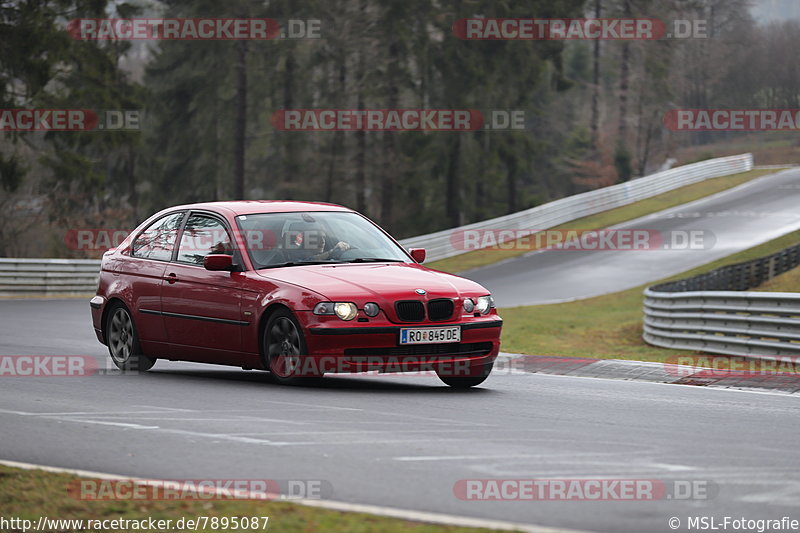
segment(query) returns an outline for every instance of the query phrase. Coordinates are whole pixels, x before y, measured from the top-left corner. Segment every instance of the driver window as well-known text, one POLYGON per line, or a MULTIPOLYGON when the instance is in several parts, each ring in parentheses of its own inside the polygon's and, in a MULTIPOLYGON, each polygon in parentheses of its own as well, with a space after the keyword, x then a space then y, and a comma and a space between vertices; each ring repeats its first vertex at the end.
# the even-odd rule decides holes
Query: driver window
POLYGON ((181 239, 179 247, 177 261, 197 265, 202 265, 204 256, 211 254, 220 254, 233 255, 233 248, 230 237, 225 227, 217 218, 200 214, 194 214, 187 220, 181 239))

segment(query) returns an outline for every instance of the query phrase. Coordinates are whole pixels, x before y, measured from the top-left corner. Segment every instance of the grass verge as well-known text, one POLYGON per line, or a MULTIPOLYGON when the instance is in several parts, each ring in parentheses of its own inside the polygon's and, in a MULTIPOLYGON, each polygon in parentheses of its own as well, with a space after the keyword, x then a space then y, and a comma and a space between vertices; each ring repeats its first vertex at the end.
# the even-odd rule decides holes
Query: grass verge
MULTIPOLYGON (((642 318, 643 292, 645 285, 637 288, 574 302, 500 309, 500 313, 504 320, 502 336, 502 349, 507 352, 543 355, 592 357, 606 359, 626 359, 662 362, 675 356, 693 354, 698 352, 657 348, 642 341, 642 318)), ((724 266, 765 256, 800 242, 800 230, 760 245, 661 281, 685 278, 724 266)), ((800 291, 800 267, 771 280, 759 289, 786 292, 800 291)))
MULTIPOLYGON (((758 177, 777 172, 777 170, 754 170, 747 172, 708 180, 680 188, 660 195, 563 224, 551 229, 558 230, 580 229, 585 230, 602 229, 708 196, 742 184, 758 177)), ((424 266, 438 270, 454 273, 484 266, 527 253, 535 249, 527 245, 513 246, 507 245, 510 249, 488 248, 465 253, 457 256, 428 263, 424 266)))
MULTIPOLYGON (((216 517, 269 517, 266 530, 286 532, 346 531, 356 533, 376 532, 429 533, 454 533, 487 532, 492 530, 434 525, 358 513, 348 513, 310 507, 286 502, 236 501, 83 501, 69 495, 67 489, 70 483, 82 479, 72 475, 34 470, 24 470, 0 465, 0 499, 2 503, 2 518, 7 520, 13 517, 32 521, 35 526, 42 515, 50 519, 97 520, 131 519, 140 520, 152 517, 156 520, 172 520, 173 528, 166 531, 194 531, 194 529, 173 529, 180 518, 193 519, 199 516, 216 517)), ((98 531, 123 531, 127 533, 131 529, 77 529, 73 527, 58 528, 59 533, 98 531)), ((244 531, 264 531, 260 523, 257 529, 244 529, 244 531)), ((196 531, 214 531, 210 526, 206 529, 200 528, 196 531)), ((218 525, 216 532, 225 529, 218 525)), ((9 531, 22 530, 12 527, 9 531)), ((145 527, 142 531, 154 531, 145 527)))
POLYGON ((800 267, 795 268, 769 280, 758 287, 753 289, 755 291, 783 292, 800 292, 800 267))

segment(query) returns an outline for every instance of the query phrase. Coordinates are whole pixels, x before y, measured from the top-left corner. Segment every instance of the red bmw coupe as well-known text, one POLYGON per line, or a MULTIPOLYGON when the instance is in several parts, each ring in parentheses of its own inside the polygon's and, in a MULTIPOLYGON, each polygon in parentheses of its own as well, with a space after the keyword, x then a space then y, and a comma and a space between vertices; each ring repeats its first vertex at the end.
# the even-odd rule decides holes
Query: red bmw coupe
POLYGON ((303 378, 331 373, 372 371, 387 372, 435 371, 446 384, 455 387, 472 387, 487 379, 498 353, 502 321, 487 290, 473 281, 424 267, 425 249, 406 250, 372 221, 348 208, 332 204, 280 201, 207 202, 170 208, 153 215, 103 258, 97 295, 90 300, 93 323, 98 340, 107 345, 113 362, 122 370, 149 370, 158 358, 230 365, 270 371, 278 382, 288 384, 303 378))

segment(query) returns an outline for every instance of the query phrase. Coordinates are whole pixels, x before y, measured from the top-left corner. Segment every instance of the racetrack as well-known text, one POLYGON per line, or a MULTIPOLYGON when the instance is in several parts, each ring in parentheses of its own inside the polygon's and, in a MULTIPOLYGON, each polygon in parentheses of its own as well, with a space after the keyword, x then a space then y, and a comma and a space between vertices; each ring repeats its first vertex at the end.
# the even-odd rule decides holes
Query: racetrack
POLYGON ((492 292, 499 308, 575 300, 623 290, 668 277, 765 242, 800 228, 800 169, 790 169, 757 179, 711 196, 618 225, 616 229, 636 229, 653 230, 671 236, 676 232, 703 231, 708 237, 704 243, 713 245, 707 249, 634 250, 618 251, 565 250, 546 250, 533 252, 499 263, 461 273, 485 286, 492 292))
MULTIPOLYGON (((327 481, 333 490, 323 496, 335 500, 583 530, 616 532, 669 531, 668 518, 706 515, 757 518, 797 517, 797 499, 800 494, 800 460, 797 456, 800 408, 797 397, 646 383, 526 374, 496 373, 480 389, 453 391, 432 376, 330 377, 313 387, 284 387, 272 384, 268 374, 214 366, 159 361, 150 373, 139 375, 102 374, 88 377, 0 378, 0 459, 144 477, 175 479, 290 479, 327 481), (452 493, 457 480, 475 478, 612 478, 708 482, 710 499, 609 502, 462 501, 452 493)), ((82 300, 0 301, 0 354, 85 354, 106 362, 105 348, 96 342, 91 328, 88 303, 82 300)))

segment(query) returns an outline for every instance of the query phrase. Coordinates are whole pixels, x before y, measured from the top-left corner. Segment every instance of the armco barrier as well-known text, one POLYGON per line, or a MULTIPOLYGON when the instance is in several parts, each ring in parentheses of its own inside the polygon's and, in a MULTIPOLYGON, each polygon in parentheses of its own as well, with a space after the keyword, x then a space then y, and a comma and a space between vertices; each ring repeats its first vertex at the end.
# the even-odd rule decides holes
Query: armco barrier
POLYGON ((82 294, 95 292, 98 282, 100 261, 92 259, 14 259, 0 258, 0 296, 52 295, 57 294, 82 294))
POLYGON ((743 292, 775 276, 800 265, 800 245, 796 245, 772 255, 743 263, 728 266, 687 279, 661 284, 645 290, 643 339, 653 345, 669 348, 697 350, 710 353, 765 358, 781 356, 800 356, 800 293, 743 292))
POLYGON ((748 171, 754 167, 752 153, 708 160, 667 170, 623 183, 567 197, 515 213, 459 227, 401 240, 401 244, 407 248, 426 248, 428 261, 438 260, 458 255, 466 251, 453 246, 451 239, 455 233, 465 230, 519 230, 546 229, 587 216, 625 205, 708 179, 748 171))
MULTIPOLYGON (((456 232, 472 229, 481 230, 517 229, 521 230, 546 229, 593 214, 641 200, 687 185, 708 179, 747 171, 753 169, 753 158, 750 153, 722 158, 714 159, 675 168, 624 183, 564 198, 516 213, 460 227, 402 240, 401 244, 407 248, 418 247, 427 248, 427 260, 438 260, 465 252, 452 246, 451 237, 456 232)), ((0 296, 15 296, 84 293, 92 292, 96 289, 100 260, 62 259, 0 259, 0 296)))

